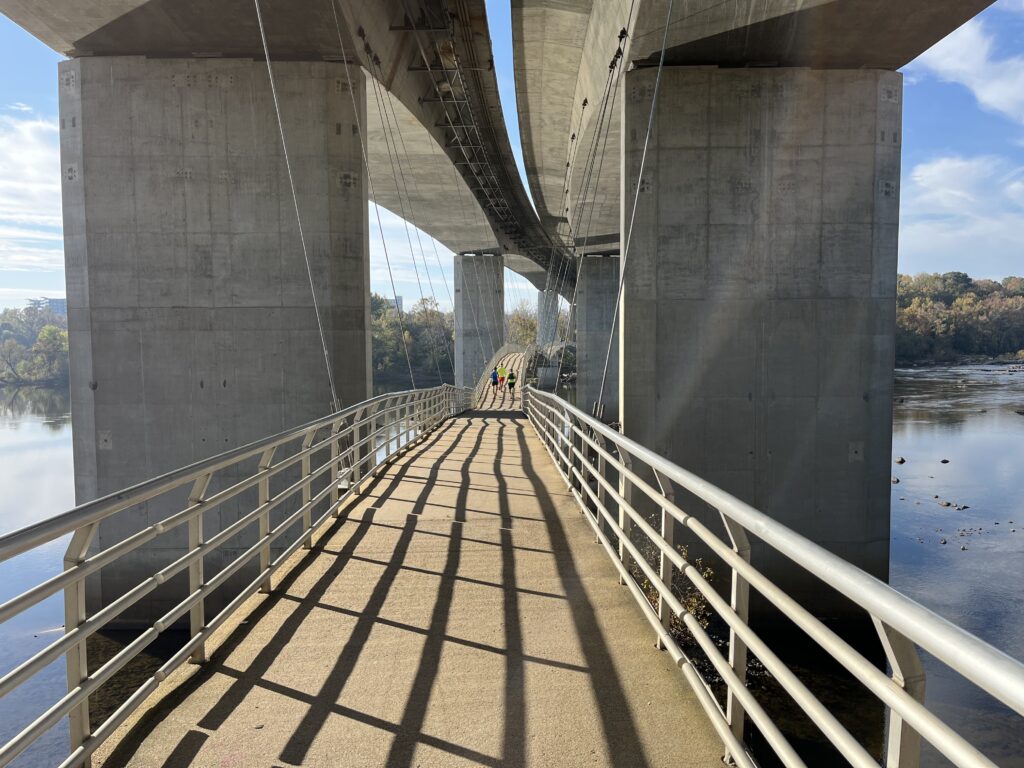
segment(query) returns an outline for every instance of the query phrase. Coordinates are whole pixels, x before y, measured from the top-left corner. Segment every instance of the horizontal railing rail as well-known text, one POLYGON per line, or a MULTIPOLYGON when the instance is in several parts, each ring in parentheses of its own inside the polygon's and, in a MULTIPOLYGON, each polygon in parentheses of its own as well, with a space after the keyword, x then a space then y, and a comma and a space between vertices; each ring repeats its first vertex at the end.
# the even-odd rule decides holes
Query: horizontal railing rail
POLYGON ((923 738, 955 766, 992 767, 995 763, 924 705, 924 671, 917 650, 922 649, 1020 715, 1024 716, 1024 665, 770 517, 622 435, 557 396, 529 387, 524 393, 524 410, 592 527, 653 629, 659 646, 669 651, 724 743, 728 760, 748 768, 756 766, 743 739, 748 718, 784 766, 805 766, 805 762, 746 684, 748 652, 752 653, 850 765, 917 768, 923 738), (888 737, 880 764, 749 625, 748 606, 751 587, 773 605, 877 698, 888 715, 888 737), (751 536, 792 561, 821 582, 846 597, 872 620, 892 674, 888 675, 758 570, 749 557, 751 536), (724 598, 674 540, 677 524, 690 532, 724 563, 731 578, 730 598, 724 598), (673 583, 677 574, 729 628, 727 654, 685 605, 673 583), (688 492, 718 512, 724 524, 724 539, 675 501, 677 491, 688 492), (675 618, 705 657, 696 664, 670 631, 675 618), (711 666, 725 685, 724 705, 718 701, 702 670, 711 666), (652 516, 638 511, 644 507, 659 510, 652 516), (641 578, 657 593, 646 594, 641 578))
POLYGON ((72 534, 61 573, 0 604, 0 624, 63 590, 65 603, 65 633, 0 678, 0 698, 11 693, 65 655, 69 691, 0 747, 0 766, 5 766, 68 716, 72 746, 61 766, 87 765, 94 750, 148 697, 171 672, 187 660, 204 661, 206 640, 255 592, 271 590, 271 576, 301 547, 310 547, 313 535, 359 487, 363 480, 449 418, 474 406, 474 390, 446 386, 381 395, 323 418, 196 463, 91 502, 0 538, 0 563, 72 534), (187 544, 180 555, 96 611, 87 610, 85 581, 146 544, 182 526, 187 526, 187 544), (161 635, 187 617, 190 636, 172 656, 93 731, 90 727, 90 697, 161 635), (94 633, 124 617, 127 611, 179 574, 188 573, 188 592, 169 610, 147 625, 131 642, 95 670, 89 670, 85 643, 94 633), (144 520, 139 507, 156 503, 173 509, 165 517, 105 547, 96 536, 101 523, 122 515, 144 520), (205 573, 206 556, 255 526, 255 540, 213 575, 205 573), (235 520, 214 531, 209 512, 255 488, 257 501, 235 520), (230 584, 234 590, 216 615, 208 619, 206 601, 213 591, 230 584), (251 563, 259 565, 257 575, 236 588, 231 580, 251 563), (291 501, 273 528, 271 513, 291 501), (224 480, 229 486, 210 492, 214 480, 224 480), (285 486, 272 490, 272 480, 285 486))

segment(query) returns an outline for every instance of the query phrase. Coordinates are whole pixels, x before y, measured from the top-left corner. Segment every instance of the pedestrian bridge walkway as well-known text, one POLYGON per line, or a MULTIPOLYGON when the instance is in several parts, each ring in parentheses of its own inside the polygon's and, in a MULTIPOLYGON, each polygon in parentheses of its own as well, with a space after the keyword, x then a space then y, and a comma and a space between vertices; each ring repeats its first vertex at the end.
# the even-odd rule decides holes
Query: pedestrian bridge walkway
POLYGON ((183 667, 164 697, 152 700, 117 736, 103 766, 313 765, 318 766, 720 766, 722 746, 667 654, 655 649, 651 632, 624 588, 615 587, 617 575, 523 414, 476 411, 451 420, 373 479, 295 562, 271 596, 259 598, 213 641, 208 664, 183 667))
MULTIPOLYGON (((1007 745, 976 745, 964 738, 927 703, 919 648, 1004 706, 1014 723, 1024 714, 1024 666, 752 507, 659 456, 550 393, 445 387, 386 394, 84 505, 0 538, 0 562, 29 556, 70 534, 63 571, 0 603, 0 623, 17 618, 48 598, 64 595, 65 632, 32 647, 15 669, 0 669, 0 697, 19 694, 18 722, 0 721, 0 766, 260 767, 611 766, 629 768, 719 766, 723 755, 740 768, 762 765, 919 768, 925 742, 955 766, 995 767, 985 751, 1007 751, 1007 745), (875 627, 885 666, 853 647, 771 578, 764 554, 787 559, 802 571, 801 596, 825 591, 875 627), (888 717, 884 738, 857 729, 878 714, 851 719, 829 691, 793 670, 793 639, 814 645, 865 697, 856 707, 888 717), (751 591, 789 628, 775 647, 748 622, 751 591), (88 642, 98 631, 116 626, 136 628, 125 646, 98 659, 88 642), (34 751, 65 722, 71 731, 68 751, 41 761, 34 751), (68 690, 43 701, 37 686, 64 660, 68 690), (110 572, 101 600, 87 599, 88 586, 110 572), (716 565, 710 573, 687 550, 699 546, 716 565), (747 683, 748 655, 758 658, 756 685, 747 683), (121 670, 135 674, 134 687, 119 684, 121 670), (121 538, 96 535, 110 521, 121 538)), ((503 358, 525 380, 523 355, 503 358)))

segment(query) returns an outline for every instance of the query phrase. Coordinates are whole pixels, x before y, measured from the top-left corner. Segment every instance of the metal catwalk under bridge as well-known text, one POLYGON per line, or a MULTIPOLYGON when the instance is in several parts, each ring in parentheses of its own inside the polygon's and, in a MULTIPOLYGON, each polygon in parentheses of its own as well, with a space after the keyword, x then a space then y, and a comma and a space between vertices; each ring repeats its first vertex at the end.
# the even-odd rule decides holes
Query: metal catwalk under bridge
POLYGON ((497 410, 475 410, 450 420, 367 483, 364 489, 291 565, 271 595, 254 597, 212 638, 210 659, 204 666, 183 665, 98 753, 102 766, 397 766, 721 766, 722 745, 695 698, 681 681, 669 655, 655 649, 652 632, 625 589, 616 587, 616 573, 525 416, 497 397, 497 410))
MULTIPOLYGON (((29 555, 71 533, 64 570, 0 604, 0 623, 18 617, 43 600, 63 593, 66 629, 11 670, 0 670, 0 698, 16 692, 64 659, 69 687, 54 702, 24 698, 0 740, 0 765, 42 765, 25 751, 62 722, 71 724, 67 756, 45 764, 124 766, 558 766, 717 766, 724 752, 740 768, 758 768, 748 746, 755 728, 763 750, 789 768, 826 765, 803 754, 763 691, 767 675, 835 750, 827 764, 872 768, 920 768, 925 744, 957 767, 996 768, 996 764, 928 707, 920 650, 1005 704, 1011 721, 1024 714, 1024 666, 827 550, 549 393, 493 391, 483 380, 477 390, 445 386, 382 395, 274 436, 226 452, 0 537, 0 562, 29 555), (883 744, 875 744, 842 721, 841 707, 811 690, 772 644, 748 623, 750 591, 758 594, 860 684, 888 720, 883 744), (875 625, 887 669, 862 655, 760 571, 752 540, 801 566, 808 584, 836 591, 875 625), (84 599, 85 581, 104 568, 116 568, 161 537, 181 545, 145 562, 153 572, 101 607, 84 599), (182 623, 190 629, 170 657, 129 695, 117 690, 115 674, 182 623), (109 659, 90 658, 85 645, 94 633, 127 619, 144 622, 138 635, 109 659), (688 558, 683 535, 714 553, 724 582, 720 592, 688 558), (126 515, 138 529, 114 544, 90 546, 99 524, 126 515), (758 659, 759 682, 746 684, 748 655, 758 659), (112 713, 95 706, 111 690, 120 705, 112 713), (708 613, 721 625, 715 631, 697 616, 708 613), (172 598, 154 599, 176 583, 172 598)), ((496 355, 520 375, 529 351, 496 355)))

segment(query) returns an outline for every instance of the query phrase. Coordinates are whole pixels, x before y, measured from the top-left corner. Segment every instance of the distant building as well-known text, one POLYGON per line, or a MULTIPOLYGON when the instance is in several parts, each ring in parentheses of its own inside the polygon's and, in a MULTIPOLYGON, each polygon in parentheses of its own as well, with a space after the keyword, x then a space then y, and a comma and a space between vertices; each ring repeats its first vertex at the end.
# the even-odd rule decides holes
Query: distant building
POLYGON ((29 299, 27 304, 31 307, 37 309, 50 309, 54 314, 67 317, 67 299, 63 297, 55 298, 42 297, 35 299, 29 299))

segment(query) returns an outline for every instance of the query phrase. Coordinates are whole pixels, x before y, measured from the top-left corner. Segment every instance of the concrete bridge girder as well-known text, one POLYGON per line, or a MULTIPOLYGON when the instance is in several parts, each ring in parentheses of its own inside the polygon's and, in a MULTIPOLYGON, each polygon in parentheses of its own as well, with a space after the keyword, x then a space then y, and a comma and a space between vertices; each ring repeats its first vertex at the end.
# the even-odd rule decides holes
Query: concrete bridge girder
MULTIPOLYGON (((277 60, 342 60, 341 33, 346 55, 378 79, 404 109, 400 116, 404 127, 419 124, 405 135, 413 159, 424 164, 408 169, 422 181, 431 180, 429 187, 413 193, 413 207, 430 211, 439 200, 461 197, 468 214, 453 217, 454 205, 441 216, 417 215, 418 224, 453 251, 485 248, 509 253, 508 265, 535 283, 539 282, 533 262, 543 270, 552 256, 551 244, 532 209, 517 173, 500 110, 483 0, 433 0, 415 5, 427 15, 410 23, 405 13, 413 7, 403 0, 370 3, 363 0, 332 0, 288 6, 264 0, 263 13, 271 58, 277 60), (460 85, 443 84, 449 95, 467 98, 482 129, 488 167, 472 166, 502 188, 509 213, 504 223, 480 206, 484 196, 459 147, 452 144, 444 107, 435 97, 432 81, 446 79, 442 72, 427 73, 423 58, 432 59, 436 52, 438 60, 471 62, 472 94, 458 93, 460 85), (454 28, 465 32, 457 38, 454 52, 440 45, 447 35, 419 30, 426 23, 432 30, 449 21, 449 15, 457 19, 454 28), (480 221, 479 231, 466 231, 465 217, 480 221), (445 156, 450 163, 447 172, 437 173, 445 156), (341 15, 336 28, 334 9, 341 15)), ((209 57, 262 59, 262 47, 252 0, 226 0, 213 4, 184 4, 169 0, 92 0, 88 2, 0 0, 0 11, 56 50, 70 57, 136 55, 158 58, 209 57)), ((391 171, 373 162, 370 172, 381 179, 381 205, 399 213, 391 171)), ((368 103, 370 128, 383 126, 371 91, 368 103)), ((384 148, 371 142, 371 161, 381 160, 384 148)), ((379 129, 371 138, 383 139, 379 129)))
MULTIPOLYGON (((503 252, 502 247, 478 202, 464 179, 424 124, 399 99, 390 97, 386 91, 382 95, 390 99, 387 105, 389 132, 386 138, 384 114, 368 83, 367 124, 368 160, 372 179, 374 202, 401 216, 435 238, 454 253, 503 252), (397 151, 397 158, 406 158, 402 168, 394 168, 390 154, 397 151), (398 146, 388 149, 392 141, 398 146)), ((543 289, 547 271, 534 261, 521 254, 504 251, 504 266, 524 277, 539 289, 543 289)), ((424 242, 428 265, 435 265, 433 249, 424 242)), ((418 252, 419 244, 414 240, 414 247, 418 252)))
MULTIPOLYGON (((599 179, 592 173, 581 205, 576 204, 587 181, 585 160, 598 126, 601 98, 621 29, 627 29, 623 69, 656 64, 662 43, 668 0, 637 0, 636 4, 596 3, 589 0, 519 0, 513 3, 513 38, 517 56, 516 78, 528 179, 542 220, 566 227, 566 221, 581 222, 577 243, 589 232, 591 245, 611 250, 618 246, 622 94, 621 82, 608 111, 608 155, 599 179), (565 161, 576 157, 569 174, 568 212, 565 203, 565 161)), ((754 67, 808 67, 824 69, 898 69, 994 2, 990 0, 906 0, 897 4, 878 0, 781 0, 769 4, 759 0, 675 0, 664 59, 669 66, 754 67)))

